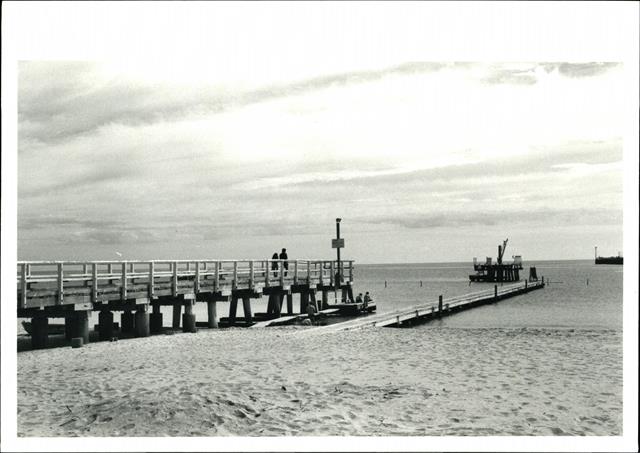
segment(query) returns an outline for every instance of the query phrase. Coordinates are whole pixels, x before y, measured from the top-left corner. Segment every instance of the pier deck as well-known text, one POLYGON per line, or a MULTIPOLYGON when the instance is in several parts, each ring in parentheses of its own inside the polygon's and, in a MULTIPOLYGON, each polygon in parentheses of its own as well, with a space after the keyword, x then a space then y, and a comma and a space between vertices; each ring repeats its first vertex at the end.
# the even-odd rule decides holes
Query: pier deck
POLYGON ((294 315, 293 294, 300 294, 299 313, 306 313, 307 303, 316 300, 317 292, 322 293, 322 306, 326 308, 330 292, 339 292, 340 300, 352 299, 354 260, 341 260, 339 273, 337 261, 319 260, 156 260, 152 261, 31 261, 17 262, 17 317, 31 318, 33 347, 46 347, 49 318, 64 317, 67 339, 81 337, 88 343, 88 314, 92 311, 100 311, 99 327, 101 340, 113 338, 113 311, 121 311, 121 330, 143 336, 162 331, 163 322, 160 305, 173 305, 173 328, 179 328, 182 320, 183 331, 194 332, 197 326, 192 306, 198 302, 206 302, 208 306, 208 327, 218 327, 216 302, 229 302, 228 325, 236 325, 236 320, 249 325, 253 323, 251 299, 269 296, 268 315, 278 318, 285 309, 289 315, 294 315), (238 301, 242 303, 244 316, 241 320, 236 317, 238 301), (153 313, 148 313, 149 306, 153 308, 153 313))

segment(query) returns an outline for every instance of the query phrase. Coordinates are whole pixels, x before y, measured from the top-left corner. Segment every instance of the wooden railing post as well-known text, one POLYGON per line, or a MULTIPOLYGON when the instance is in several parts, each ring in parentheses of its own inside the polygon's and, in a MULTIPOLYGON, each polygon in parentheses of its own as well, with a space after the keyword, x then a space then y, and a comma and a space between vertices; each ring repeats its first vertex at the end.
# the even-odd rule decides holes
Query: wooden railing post
POLYGON ((270 268, 270 264, 269 260, 265 260, 265 286, 268 287, 270 286, 270 274, 271 270, 270 268))
POLYGON ((97 302, 98 280, 98 264, 96 263, 92 263, 92 285, 91 298, 93 303, 97 302))
POLYGON ((31 264, 26 264, 26 273, 27 277, 30 277, 31 275, 31 264))
POLYGON ((173 272, 172 283, 172 296, 175 297, 177 296, 177 284, 178 280, 177 273, 177 264, 179 264, 175 261, 171 263, 173 272))
POLYGON ((353 281, 353 261, 350 260, 349 263, 349 279, 352 283, 353 281))
POLYGON ((64 295, 63 274, 63 263, 58 263, 58 300, 57 298, 58 304, 62 304, 64 300, 64 295))
POLYGON ((219 289, 219 277, 220 263, 221 262, 217 261, 215 263, 215 275, 214 286, 214 290, 216 293, 219 289))
POLYGON ((234 261, 233 264, 234 264, 233 269, 233 281, 232 288, 235 289, 237 288, 237 275, 238 265, 238 261, 234 261))
POLYGON ((319 284, 322 285, 323 285, 323 281, 324 265, 324 261, 320 261, 319 279, 319 284))
POLYGON ((87 275, 88 271, 88 264, 83 264, 83 275, 87 275))
POLYGON ((280 286, 283 287, 284 287, 284 260, 279 260, 280 266, 279 265, 280 271, 280 286))
POLYGON ((298 260, 295 260, 294 265, 294 284, 297 284, 298 282, 298 260))
POLYGON ((21 299, 21 304, 22 308, 26 308, 27 306, 27 264, 22 264, 21 267, 21 292, 22 290, 21 299))
POLYGON ((335 262, 331 261, 330 266, 330 286, 334 286, 335 275, 334 268, 334 263, 335 262))
POLYGON ((122 274, 121 283, 122 299, 123 301, 127 299, 127 263, 125 260, 122 264, 122 274))
POLYGON ((254 288, 253 287, 254 281, 254 262, 253 260, 249 262, 250 267, 250 271, 249 282, 250 289, 254 288))
POLYGON ((199 293, 200 289, 200 264, 197 260, 195 263, 195 293, 199 293))
POLYGON ((149 263, 149 288, 148 290, 150 298, 154 297, 155 290, 154 283, 155 264, 154 260, 149 263))
POLYGON ((108 265, 108 272, 109 274, 113 274, 113 265, 114 264, 110 263, 108 265))

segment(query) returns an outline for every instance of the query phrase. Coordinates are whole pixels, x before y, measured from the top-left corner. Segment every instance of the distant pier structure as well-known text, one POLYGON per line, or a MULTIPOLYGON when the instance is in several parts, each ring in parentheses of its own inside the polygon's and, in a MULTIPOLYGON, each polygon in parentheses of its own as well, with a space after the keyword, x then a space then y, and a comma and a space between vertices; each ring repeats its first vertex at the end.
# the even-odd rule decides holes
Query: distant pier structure
POLYGON ((32 347, 38 348, 46 347, 50 318, 63 318, 65 334, 68 340, 82 338, 84 343, 89 341, 89 316, 92 311, 99 311, 98 333, 101 340, 113 339, 115 328, 141 338, 163 330, 163 315, 159 307, 164 305, 173 306, 173 329, 182 327, 185 332, 195 332, 197 327, 193 306, 199 302, 207 303, 208 315, 206 326, 214 328, 224 325, 250 325, 256 321, 280 317, 285 310, 290 315, 294 314, 293 294, 299 294, 299 313, 304 314, 311 303, 317 312, 330 307, 329 300, 333 292, 344 304, 353 300, 354 261, 300 260, 164 260, 160 261, 22 261, 17 263, 17 317, 31 319, 32 347), (253 315, 251 301, 268 296, 267 313, 253 315), (216 302, 229 302, 229 314, 227 318, 218 319, 216 302), (243 305, 244 319, 237 319, 237 309, 239 301, 243 305), (120 326, 114 325, 114 311, 122 312, 120 326), (317 301, 316 296, 321 294, 321 300, 317 301))
POLYGON ((474 258, 474 269, 477 273, 469 275, 470 282, 516 282, 520 280, 519 271, 523 269, 521 255, 513 256, 513 263, 503 263, 503 257, 507 245, 508 239, 506 239, 502 245, 498 245, 498 255, 496 263, 492 263, 492 257, 487 257, 485 263, 478 264, 477 258, 474 258))
POLYGON ((620 252, 618 252, 618 256, 602 257, 598 256, 597 251, 597 245, 595 248, 595 263, 596 265, 601 264, 610 264, 623 265, 623 257, 622 257, 620 252))

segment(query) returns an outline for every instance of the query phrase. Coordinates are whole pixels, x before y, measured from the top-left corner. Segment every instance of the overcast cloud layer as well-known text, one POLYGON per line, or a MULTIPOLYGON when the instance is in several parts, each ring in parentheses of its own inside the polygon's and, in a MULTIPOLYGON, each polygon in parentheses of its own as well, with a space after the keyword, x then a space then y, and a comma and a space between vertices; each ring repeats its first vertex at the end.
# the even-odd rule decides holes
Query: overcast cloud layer
POLYGON ((595 244, 605 255, 622 249, 622 89, 620 65, 613 63, 468 63, 402 62, 382 69, 318 74, 307 79, 277 80, 214 78, 193 82, 143 74, 101 62, 21 62, 19 69, 18 245, 19 259, 116 259, 116 250, 129 259, 170 258, 265 258, 285 246, 293 258, 330 258, 335 217, 342 217, 348 255, 362 262, 453 261, 491 254, 504 237, 526 259, 589 258, 595 244))

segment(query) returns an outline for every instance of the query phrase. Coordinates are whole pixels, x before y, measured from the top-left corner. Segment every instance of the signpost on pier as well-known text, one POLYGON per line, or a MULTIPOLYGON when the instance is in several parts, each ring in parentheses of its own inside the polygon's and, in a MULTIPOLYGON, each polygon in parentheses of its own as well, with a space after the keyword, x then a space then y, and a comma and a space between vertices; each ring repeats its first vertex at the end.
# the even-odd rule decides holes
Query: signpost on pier
POLYGON ((332 239, 332 248, 337 249, 337 273, 332 277, 335 279, 334 288, 334 297, 337 303, 337 292, 339 287, 341 287, 342 277, 343 276, 341 258, 340 253, 340 249, 344 247, 344 239, 340 237, 340 226, 341 218, 336 218, 336 239, 332 239))

